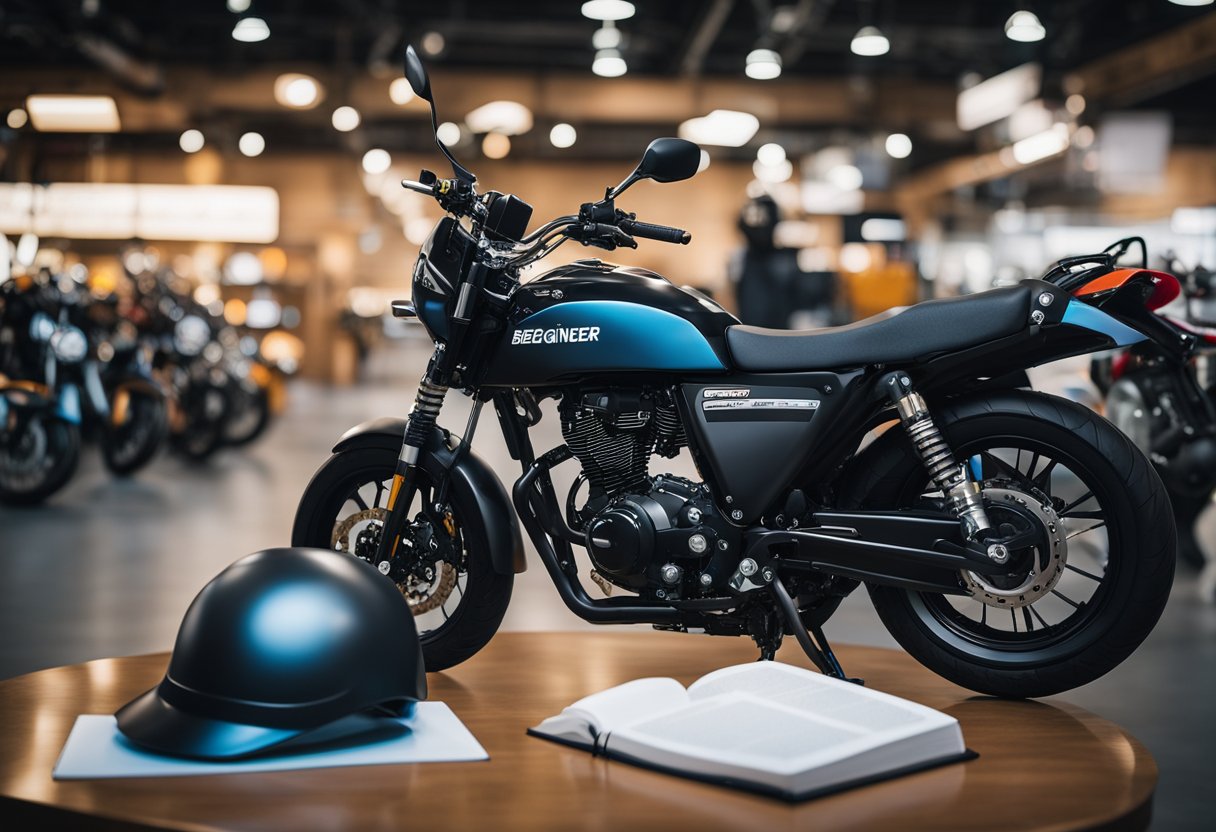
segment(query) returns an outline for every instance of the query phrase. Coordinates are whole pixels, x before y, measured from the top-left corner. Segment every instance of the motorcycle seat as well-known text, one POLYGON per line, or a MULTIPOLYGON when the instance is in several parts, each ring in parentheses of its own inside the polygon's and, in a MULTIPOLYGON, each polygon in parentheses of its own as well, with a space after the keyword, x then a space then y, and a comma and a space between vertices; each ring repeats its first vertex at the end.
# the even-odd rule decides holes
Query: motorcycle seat
POLYGON ((857 368, 865 365, 906 363, 938 353, 956 351, 1015 334, 1028 326, 1033 289, 1028 283, 957 297, 931 300, 886 312, 843 326, 794 331, 739 325, 726 328, 726 344, 736 367, 744 371, 769 372, 857 368))

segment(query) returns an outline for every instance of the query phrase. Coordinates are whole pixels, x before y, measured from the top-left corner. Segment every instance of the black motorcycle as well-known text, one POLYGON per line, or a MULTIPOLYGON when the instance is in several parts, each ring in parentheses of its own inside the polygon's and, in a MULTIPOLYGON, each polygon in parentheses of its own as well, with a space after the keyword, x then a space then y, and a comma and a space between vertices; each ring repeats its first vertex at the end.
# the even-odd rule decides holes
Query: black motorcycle
POLYGON ((1142 342, 1116 352, 1096 357, 1091 362, 1091 378, 1105 397, 1105 415, 1151 459, 1169 492, 1179 539, 1179 553, 1185 563, 1201 569, 1207 561, 1194 533, 1197 518, 1210 505, 1216 484, 1216 380, 1212 358, 1216 357, 1216 329, 1196 311, 1196 304, 1216 297, 1216 275, 1200 266, 1188 270, 1172 256, 1166 258, 1165 266, 1180 276, 1186 302, 1184 319, 1161 315, 1161 320, 1175 331, 1174 343, 1194 345, 1194 350, 1181 350, 1154 340, 1142 342))
MULTIPOLYGON (((477 179, 438 142, 454 173, 444 180, 427 171, 403 186, 434 198, 445 211, 413 266, 413 303, 394 303, 396 313, 419 318, 436 345, 408 418, 377 419, 348 430, 307 487, 295 518, 292 545, 331 547, 365 559, 394 581, 415 607, 428 670, 443 670, 472 656, 494 636, 510 600, 514 573, 524 568, 518 517, 568 609, 592 623, 649 623, 662 630, 750 636, 768 659, 789 633, 823 672, 844 677, 821 629, 843 599, 864 581, 886 627, 910 653, 939 674, 977 691, 1004 696, 1042 696, 1085 684, 1117 666, 1147 636, 1164 606, 1173 576, 1175 545, 1169 500, 1152 464, 1107 421, 1077 404, 1013 387, 1008 375, 1051 359, 1142 341, 1165 280, 1146 273, 1084 295, 1086 288, 1114 270, 1110 261, 1063 264, 1043 279, 956 299, 930 301, 843 327, 791 332, 744 326, 705 295, 644 270, 583 259, 521 284, 519 272, 569 240, 611 251, 642 238, 687 245, 687 231, 639 221, 614 202, 638 181, 675 182, 693 177, 700 161, 697 145, 671 137, 652 141, 635 170, 601 199, 526 233, 532 209, 516 195, 477 191, 477 179), (523 469, 509 494, 469 447, 485 402, 492 404, 511 454, 523 469), (564 443, 537 455, 529 438, 544 399, 555 399, 564 443), (474 399, 462 439, 436 425, 446 395, 453 387, 474 399), (686 447, 697 465, 700 481, 650 471, 651 457, 672 458, 686 447), (563 502, 555 492, 550 472, 572 458, 582 470, 563 502), (575 547, 585 550, 604 598, 592 599, 577 575, 575 547), (862 439, 881 426, 888 428, 869 446, 862 439)), ((438 122, 427 73, 409 48, 405 73, 438 122)))

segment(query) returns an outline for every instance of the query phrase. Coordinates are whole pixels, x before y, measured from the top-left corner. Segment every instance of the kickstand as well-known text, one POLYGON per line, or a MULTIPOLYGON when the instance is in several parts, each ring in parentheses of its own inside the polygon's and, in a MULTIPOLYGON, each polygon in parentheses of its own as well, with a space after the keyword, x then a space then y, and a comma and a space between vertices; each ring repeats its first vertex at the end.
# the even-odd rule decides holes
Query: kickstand
POLYGON ((782 583, 779 576, 774 577, 769 587, 786 621, 786 625, 812 662, 823 674, 864 686, 863 679, 847 677, 824 635, 821 627, 815 626, 808 628, 803 624, 792 599, 782 583))

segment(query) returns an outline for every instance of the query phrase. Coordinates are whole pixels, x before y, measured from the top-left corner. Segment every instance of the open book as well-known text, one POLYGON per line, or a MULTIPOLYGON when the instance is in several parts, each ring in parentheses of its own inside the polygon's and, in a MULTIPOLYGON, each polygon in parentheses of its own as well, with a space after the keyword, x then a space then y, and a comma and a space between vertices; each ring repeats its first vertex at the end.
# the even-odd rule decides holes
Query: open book
POLYGON ((619 760, 688 777, 800 800, 975 756, 966 748, 956 719, 924 706, 786 664, 768 661, 727 667, 704 676, 687 689, 670 677, 639 679, 584 698, 529 730, 529 734, 592 751, 619 760))

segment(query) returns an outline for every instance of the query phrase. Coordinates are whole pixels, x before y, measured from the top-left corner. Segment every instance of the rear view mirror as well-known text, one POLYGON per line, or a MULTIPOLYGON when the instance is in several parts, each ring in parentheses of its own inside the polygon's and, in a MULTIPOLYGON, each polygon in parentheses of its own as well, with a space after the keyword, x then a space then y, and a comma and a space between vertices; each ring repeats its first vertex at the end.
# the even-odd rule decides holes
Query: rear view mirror
POLYGON ((407 45, 405 54, 404 67, 404 74, 415 94, 419 97, 433 104, 433 100, 428 76, 425 67, 412 45, 407 45))
POLYGON ((658 138, 651 142, 637 168, 637 172, 640 178, 646 178, 662 183, 666 183, 685 180, 695 175, 700 163, 700 148, 693 142, 677 138, 658 138))
POLYGON ((437 134, 438 122, 436 107, 429 79, 425 66, 412 45, 406 45, 404 61, 404 74, 414 93, 420 98, 429 103, 433 135, 437 146, 450 163, 456 177, 467 182, 476 182, 476 176, 457 161, 449 150, 439 139, 437 134))
POLYGON ((700 147, 694 143, 683 139, 666 137, 653 140, 647 148, 635 170, 610 193, 613 199, 633 184, 643 179, 649 179, 662 183, 667 183, 685 180, 695 175, 700 164, 700 147))

